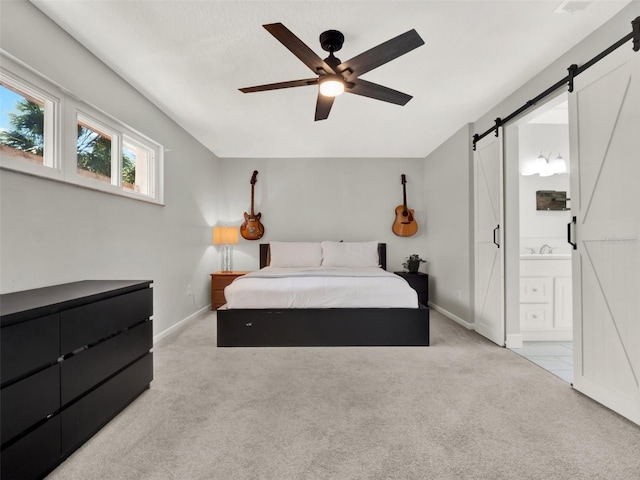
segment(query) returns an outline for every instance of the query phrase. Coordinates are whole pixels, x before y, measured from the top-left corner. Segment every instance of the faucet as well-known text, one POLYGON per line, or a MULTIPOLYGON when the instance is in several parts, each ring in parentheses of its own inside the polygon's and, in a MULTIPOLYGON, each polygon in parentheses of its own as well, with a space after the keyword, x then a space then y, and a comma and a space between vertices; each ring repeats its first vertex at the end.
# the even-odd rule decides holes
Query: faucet
POLYGON ((553 247, 547 244, 545 244, 540 248, 539 253, 542 254, 548 253, 549 254, 553 253, 553 247))
POLYGON ((534 249, 530 247, 525 247, 528 251, 529 249, 529 253, 531 254, 535 254, 536 253, 534 249))

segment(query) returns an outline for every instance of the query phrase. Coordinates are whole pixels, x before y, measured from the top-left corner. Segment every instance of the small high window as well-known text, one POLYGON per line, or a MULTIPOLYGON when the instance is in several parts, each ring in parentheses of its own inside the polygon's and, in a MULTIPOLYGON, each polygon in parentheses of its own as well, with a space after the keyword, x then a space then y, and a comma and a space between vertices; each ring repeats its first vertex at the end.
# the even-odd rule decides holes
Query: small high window
POLYGON ((65 93, 45 79, 13 61, 0 53, 2 64, 0 71, 0 168, 15 171, 160 204, 163 202, 163 147, 97 108, 65 93))
POLYGON ((153 150, 125 136, 123 141, 122 158, 122 185, 124 189, 146 195, 152 195, 151 185, 152 185, 151 179, 153 175, 152 164, 153 166, 155 156, 153 150))
POLYGON ((0 74, 0 153, 15 158, 31 163, 50 167, 54 167, 54 137, 50 134, 53 130, 54 112, 56 105, 55 100, 27 85, 23 85, 5 76, 0 74))
POLYGON ((90 120, 86 117, 79 115, 77 127, 77 174, 107 184, 112 184, 112 140, 113 134, 97 125, 97 122, 90 120))

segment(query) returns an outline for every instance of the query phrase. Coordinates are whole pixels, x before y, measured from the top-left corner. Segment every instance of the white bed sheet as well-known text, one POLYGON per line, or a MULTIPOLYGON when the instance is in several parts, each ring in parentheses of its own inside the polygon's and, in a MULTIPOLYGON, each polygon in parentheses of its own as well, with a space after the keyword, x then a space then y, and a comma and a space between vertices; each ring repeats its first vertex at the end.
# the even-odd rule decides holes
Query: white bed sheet
POLYGON ((225 288, 226 308, 235 309, 329 308, 418 308, 418 295, 403 278, 377 267, 346 268, 342 267, 302 267, 296 268, 266 267, 256 272, 252 272, 236 279, 225 288))

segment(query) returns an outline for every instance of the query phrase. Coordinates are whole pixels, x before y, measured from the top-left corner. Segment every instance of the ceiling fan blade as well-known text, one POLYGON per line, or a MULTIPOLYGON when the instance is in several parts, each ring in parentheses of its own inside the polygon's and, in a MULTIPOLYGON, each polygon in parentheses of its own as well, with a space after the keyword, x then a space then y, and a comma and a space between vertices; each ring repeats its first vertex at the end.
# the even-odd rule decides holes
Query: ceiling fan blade
POLYGON ((285 26, 281 23, 262 25, 268 31, 307 66, 316 74, 335 74, 334 70, 322 59, 285 26))
POLYGON ((313 78, 309 79, 305 79, 281 82, 250 87, 240 88, 239 90, 244 93, 248 93, 264 91, 303 86, 314 85, 318 84, 318 78, 313 78))
POLYGON ((323 95, 319 92, 318 93, 317 102, 316 106, 315 117, 315 121, 327 119, 333 104, 335 97, 331 97, 323 95))
POLYGON ((400 105, 404 105, 412 98, 412 96, 381 85, 366 81, 358 78, 349 86, 345 90, 345 92, 351 93, 379 100, 400 105))
POLYGON ((357 77, 398 57, 426 43, 414 29, 409 31, 368 50, 357 56, 338 65, 337 70, 342 73, 349 82, 357 77))

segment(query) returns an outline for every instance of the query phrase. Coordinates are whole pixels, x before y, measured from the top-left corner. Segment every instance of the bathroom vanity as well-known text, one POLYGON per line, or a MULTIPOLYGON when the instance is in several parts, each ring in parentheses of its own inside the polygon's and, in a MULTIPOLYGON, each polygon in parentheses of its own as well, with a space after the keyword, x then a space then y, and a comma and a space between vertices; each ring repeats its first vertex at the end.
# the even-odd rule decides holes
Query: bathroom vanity
POLYGON ((572 297, 571 254, 526 254, 520 256, 520 327, 523 341, 565 341, 572 340, 572 297))

